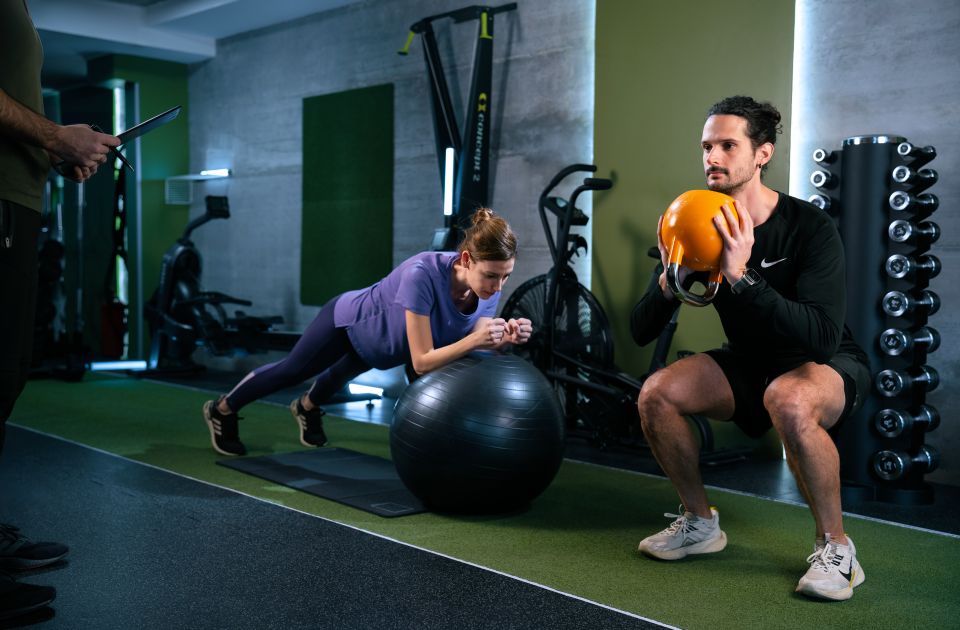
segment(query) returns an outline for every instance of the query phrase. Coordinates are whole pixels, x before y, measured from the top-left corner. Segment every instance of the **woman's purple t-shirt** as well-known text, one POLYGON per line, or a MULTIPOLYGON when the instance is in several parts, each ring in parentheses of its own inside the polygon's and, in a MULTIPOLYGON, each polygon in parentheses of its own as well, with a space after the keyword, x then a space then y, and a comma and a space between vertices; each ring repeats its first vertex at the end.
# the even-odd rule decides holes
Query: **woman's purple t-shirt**
POLYGON ((439 348, 453 343, 468 335, 480 317, 494 317, 500 296, 500 291, 487 299, 480 299, 474 313, 462 314, 454 305, 450 291, 451 271, 458 254, 451 252, 425 252, 413 256, 402 263, 381 281, 369 287, 342 294, 335 305, 334 322, 337 327, 346 329, 352 344, 361 358, 374 368, 384 369, 406 363, 409 357, 405 310, 429 317, 434 347, 439 348))

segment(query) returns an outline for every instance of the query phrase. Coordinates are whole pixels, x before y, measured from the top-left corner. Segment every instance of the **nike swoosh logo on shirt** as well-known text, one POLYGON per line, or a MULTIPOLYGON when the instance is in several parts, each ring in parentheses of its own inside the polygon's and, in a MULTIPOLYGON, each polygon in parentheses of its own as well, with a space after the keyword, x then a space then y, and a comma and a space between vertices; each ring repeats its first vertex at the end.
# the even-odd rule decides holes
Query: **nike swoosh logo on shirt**
POLYGON ((767 268, 775 265, 786 260, 787 258, 785 257, 778 260, 770 262, 767 262, 764 258, 761 262, 761 268, 767 268))

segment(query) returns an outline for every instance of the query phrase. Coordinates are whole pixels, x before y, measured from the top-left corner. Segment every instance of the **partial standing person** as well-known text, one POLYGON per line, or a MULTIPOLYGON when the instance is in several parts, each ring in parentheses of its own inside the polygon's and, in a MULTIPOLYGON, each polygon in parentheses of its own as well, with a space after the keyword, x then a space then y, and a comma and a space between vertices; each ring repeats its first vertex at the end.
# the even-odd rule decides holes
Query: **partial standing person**
MULTIPOLYGON (((670 527, 639 542, 640 552, 664 560, 676 560, 691 554, 718 552, 726 546, 726 534, 720 529, 718 511, 709 504, 699 470, 698 444, 683 416, 695 413, 737 424, 746 434, 757 438, 773 426, 782 442, 791 469, 815 521, 814 551, 807 559, 809 566, 795 590, 809 596, 833 600, 847 600, 865 579, 853 541, 844 530, 840 494, 839 455, 830 433, 860 407, 871 386, 867 359, 845 326, 846 295, 844 249, 832 219, 815 206, 765 186, 761 178, 773 156, 781 116, 773 106, 741 95, 722 100, 709 110, 700 141, 707 188, 733 196, 739 219, 725 206, 713 222, 723 241, 721 268, 725 281, 713 301, 729 343, 722 348, 685 357, 648 377, 637 400, 643 428, 657 461, 677 490, 683 506, 670 527)), ((664 276, 637 304, 630 319, 633 338, 642 346, 656 337, 677 304, 664 276)), ((667 251, 660 241, 661 256, 666 267, 667 251)))
MULTIPOLYGON (((37 280, 37 254, 42 192, 48 172, 53 164, 64 175, 79 183, 91 177, 106 160, 110 149, 119 145, 119 138, 96 132, 86 125, 60 126, 44 118, 40 74, 43 58, 42 46, 24 0, 0 0, 0 285, 2 292, 0 299, 0 453, 3 448, 6 423, 25 384, 31 359, 37 280)), ((57 543, 31 543, 16 527, 0 523, 0 619, 12 618, 45 606, 55 598, 54 588, 21 583, 2 571, 30 569, 52 564, 67 554, 67 547, 57 543)), ((0 512, 10 508, 0 503, 0 512)), ((0 497, 8 496, 0 490, 0 497)))
POLYGON ((239 437, 238 412, 242 407, 269 394, 317 376, 310 390, 289 405, 303 445, 319 447, 327 443, 322 418, 326 414, 320 406, 352 379, 371 368, 385 369, 409 363, 418 374, 425 374, 475 350, 496 350, 528 341, 532 331, 531 321, 522 318, 506 321, 495 317, 502 288, 514 269, 518 241, 508 223, 488 208, 480 208, 472 215, 472 224, 457 252, 423 252, 410 257, 375 285, 336 296, 322 308, 285 360, 254 369, 230 393, 205 403, 202 412, 215 450, 224 455, 243 455, 247 451, 239 437))

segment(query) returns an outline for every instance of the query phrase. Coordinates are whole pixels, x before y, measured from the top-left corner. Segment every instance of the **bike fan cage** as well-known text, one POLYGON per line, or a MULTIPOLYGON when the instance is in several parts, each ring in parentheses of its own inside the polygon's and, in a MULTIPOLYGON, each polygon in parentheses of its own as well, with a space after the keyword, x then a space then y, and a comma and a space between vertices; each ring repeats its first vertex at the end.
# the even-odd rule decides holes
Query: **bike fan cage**
POLYGON ((437 156, 442 187, 445 177, 447 148, 453 150, 455 175, 451 215, 444 217, 444 228, 436 231, 431 248, 435 250, 453 250, 459 244, 464 229, 468 226, 470 213, 477 207, 487 206, 489 198, 489 141, 492 110, 492 80, 494 15, 517 9, 516 2, 494 7, 475 5, 421 19, 412 25, 406 42, 399 54, 407 55, 414 36, 420 34, 429 77, 437 156), (460 135, 437 45, 432 22, 448 17, 456 23, 479 20, 472 79, 465 124, 460 135))

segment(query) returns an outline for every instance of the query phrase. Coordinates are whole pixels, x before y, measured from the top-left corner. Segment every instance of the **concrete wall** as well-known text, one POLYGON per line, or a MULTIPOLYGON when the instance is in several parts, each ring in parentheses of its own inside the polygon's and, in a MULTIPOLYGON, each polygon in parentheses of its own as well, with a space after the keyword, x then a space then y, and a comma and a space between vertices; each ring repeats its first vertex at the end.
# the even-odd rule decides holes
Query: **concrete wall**
MULTIPOLYGON (((394 263, 428 247, 433 229, 442 225, 442 196, 436 162, 426 69, 418 39, 407 57, 397 55, 411 24, 423 17, 467 6, 464 0, 369 1, 218 42, 217 58, 190 68, 190 105, 191 169, 230 167, 234 176, 227 182, 198 184, 196 197, 201 203, 204 194, 229 194, 233 218, 209 224, 194 235, 205 259, 205 287, 254 300, 253 314, 282 314, 290 329, 303 330, 318 309, 299 305, 300 246, 323 247, 323 242, 301 244, 302 100, 306 97, 390 82, 395 85, 394 263)), ((494 112, 491 164, 494 208, 511 222, 520 239, 522 250, 508 290, 549 268, 549 257, 534 206, 540 191, 554 173, 568 163, 592 160, 593 108, 594 2, 581 0, 520 0, 518 10, 495 17, 494 112)), ((458 115, 462 115, 468 93, 477 23, 453 24, 447 19, 434 25, 458 115)), ((335 238, 355 238, 362 247, 359 235, 330 235, 335 238)), ((193 217, 203 211, 199 202, 190 210, 193 217)), ((253 357, 244 367, 262 362, 264 357, 253 357)), ((590 270, 584 265, 582 275, 588 282, 590 270)))
POLYGON ((816 147, 839 148, 843 138, 859 135, 888 134, 903 136, 918 145, 935 145, 939 156, 928 166, 938 171, 941 179, 929 191, 940 197, 940 209, 929 218, 942 228, 942 238, 930 250, 943 262, 943 272, 931 281, 931 288, 941 296, 942 306, 929 323, 941 332, 943 343, 927 362, 940 372, 942 385, 928 396, 928 401, 942 412, 941 426, 925 440, 943 453, 941 468, 926 479, 960 485, 960 427, 950 411, 960 407, 960 344, 956 343, 960 332, 960 216, 955 212, 960 202, 960 137, 955 128, 960 115, 960 4, 955 0, 925 0, 907 4, 890 0, 797 0, 798 39, 794 99, 793 163, 791 173, 791 193, 804 198, 815 191, 807 180, 814 164, 809 157, 816 147))

